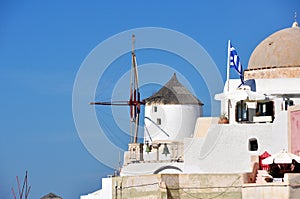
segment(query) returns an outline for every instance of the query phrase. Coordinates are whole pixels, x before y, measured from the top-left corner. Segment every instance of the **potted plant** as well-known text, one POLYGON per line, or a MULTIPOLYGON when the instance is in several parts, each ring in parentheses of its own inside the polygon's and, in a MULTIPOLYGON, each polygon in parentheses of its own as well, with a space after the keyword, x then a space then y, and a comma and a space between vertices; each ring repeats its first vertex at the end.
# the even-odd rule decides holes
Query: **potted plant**
POLYGON ((227 116, 226 117, 226 113, 223 113, 219 118, 218 124, 228 124, 229 122, 229 120, 227 116))

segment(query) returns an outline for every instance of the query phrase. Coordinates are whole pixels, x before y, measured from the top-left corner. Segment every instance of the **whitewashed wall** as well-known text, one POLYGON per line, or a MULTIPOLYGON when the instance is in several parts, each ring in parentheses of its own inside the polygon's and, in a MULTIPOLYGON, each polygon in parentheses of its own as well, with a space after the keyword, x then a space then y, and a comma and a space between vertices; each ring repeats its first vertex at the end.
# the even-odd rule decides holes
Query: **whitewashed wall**
POLYGON ((102 189, 99 190, 94 192, 87 195, 84 195, 80 196, 80 199, 112 199, 112 179, 114 178, 109 177, 111 178, 102 178, 102 189))
POLYGON ((207 136, 204 138, 195 138, 185 142, 185 152, 184 173, 233 173, 248 172, 252 171, 251 165, 251 156, 256 156, 261 155, 264 151, 268 151, 270 153, 276 153, 283 149, 287 149, 288 145, 287 140, 287 131, 280 128, 278 129, 271 123, 266 123, 262 124, 243 124, 221 125, 212 125, 208 132, 207 136), (249 139, 256 138, 259 146, 257 151, 249 151, 249 139))
POLYGON ((152 139, 152 141, 159 140, 183 141, 184 138, 192 136, 194 131, 196 120, 198 117, 202 116, 202 107, 198 105, 152 105, 150 106, 145 106, 145 117, 151 118, 152 122, 145 118, 145 127, 144 131, 145 135, 145 141, 150 141, 149 136, 147 132, 148 131, 152 139), (166 132, 169 136, 169 137, 158 128, 153 122, 157 124, 159 118, 161 121, 161 125, 157 125, 166 132), (155 112, 154 107, 157 106, 157 112, 155 112))

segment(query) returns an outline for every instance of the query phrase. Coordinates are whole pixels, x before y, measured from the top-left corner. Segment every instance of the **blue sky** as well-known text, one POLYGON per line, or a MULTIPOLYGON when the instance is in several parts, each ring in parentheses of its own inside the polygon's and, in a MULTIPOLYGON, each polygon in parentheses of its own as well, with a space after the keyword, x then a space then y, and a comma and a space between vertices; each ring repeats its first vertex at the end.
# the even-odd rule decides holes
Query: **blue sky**
MULTIPOLYGON (((17 188, 15 176, 23 177, 27 169, 29 173, 29 182, 32 187, 29 198, 39 198, 50 192, 54 192, 66 199, 79 198, 80 195, 91 192, 100 188, 101 178, 114 171, 98 161, 86 150, 77 133, 72 114, 72 97, 73 85, 78 71, 82 63, 87 56, 99 43, 116 34, 133 28, 152 27, 162 27, 178 31, 194 39, 207 51, 218 67, 224 81, 226 77, 227 41, 231 38, 245 69, 251 53, 258 43, 273 32, 291 26, 295 11, 300 12, 300 0, 232 1, 167 1, 99 1, 28 1, 24 2, 18 1, 1 1, 0 6, 0 87, 1 91, 0 132, 0 198, 12 198, 11 187, 17 188)), ((203 88, 203 94, 195 93, 206 105, 204 115, 210 115, 209 98, 206 94, 205 86, 199 79, 199 88, 203 88)), ((137 52, 139 63, 145 64, 152 61, 142 52, 137 52)), ((172 65, 171 57, 166 63, 163 59, 169 55, 162 53, 156 61, 172 65)), ((152 87, 145 91, 145 97, 153 92, 158 87, 152 87)), ((128 140, 121 140, 119 144, 126 146, 128 140)), ((124 56, 117 63, 127 63, 124 56)), ((187 76, 193 71, 187 71, 185 75, 187 76)), ((176 70, 177 61, 173 63, 176 70)), ((117 72, 111 69, 112 74, 117 72)))

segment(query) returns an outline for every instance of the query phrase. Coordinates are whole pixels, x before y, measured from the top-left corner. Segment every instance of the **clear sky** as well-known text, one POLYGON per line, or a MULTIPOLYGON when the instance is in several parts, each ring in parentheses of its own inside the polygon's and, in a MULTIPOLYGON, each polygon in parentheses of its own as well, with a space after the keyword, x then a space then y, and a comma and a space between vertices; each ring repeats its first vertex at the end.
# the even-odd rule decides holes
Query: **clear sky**
MULTIPOLYGON (((300 0, 269 0, 239 1, 235 0, 219 1, 215 0, 209 1, 98 1, 60 1, 56 0, 40 1, 22 1, 6 0, 0 2, 0 88, 1 92, 0 103, 0 199, 12 198, 11 187, 17 188, 15 177, 18 175, 22 180, 27 169, 29 173, 29 182, 31 186, 30 198, 39 198, 52 191, 66 199, 80 198, 79 196, 99 189, 101 184, 101 178, 112 173, 113 169, 106 166, 100 162, 89 153, 81 141, 74 123, 72 109, 72 99, 73 85, 78 71, 82 63, 91 51, 100 43, 114 35, 133 28, 154 27, 166 28, 180 32, 195 40, 207 51, 217 66, 224 81, 226 77, 227 44, 228 38, 232 41, 238 53, 245 69, 252 51, 265 37, 278 30, 290 27, 294 20, 294 11, 300 12, 300 0)), ((142 51, 137 53, 139 63, 144 64, 153 62, 174 65, 175 71, 179 70, 178 61, 171 62, 171 57, 164 61, 168 54, 163 52, 154 60, 142 51)), ((210 100, 203 85, 203 81, 199 80, 199 87, 204 89, 200 92, 196 91, 197 97, 205 103, 204 115, 210 115, 210 100)), ((115 73, 117 78, 125 72, 111 67, 106 73, 108 80, 110 75, 115 73)), ((123 55, 114 65, 130 63, 130 56, 123 55)), ((149 89, 145 85, 143 97, 151 95, 158 87, 153 86, 149 89)), ((125 149, 128 138, 123 138, 113 142, 125 149)), ((193 72, 181 70, 187 79, 193 72)), ((109 118, 105 123, 108 130, 110 127, 111 121, 109 118)), ((121 118, 128 118, 127 113, 118 115, 121 118)), ((101 81, 97 93, 101 93, 101 81)), ((109 138, 114 140, 118 133, 109 138)), ((192 87, 197 86, 194 79, 192 87)), ((171 77, 166 75, 166 81, 171 77)))

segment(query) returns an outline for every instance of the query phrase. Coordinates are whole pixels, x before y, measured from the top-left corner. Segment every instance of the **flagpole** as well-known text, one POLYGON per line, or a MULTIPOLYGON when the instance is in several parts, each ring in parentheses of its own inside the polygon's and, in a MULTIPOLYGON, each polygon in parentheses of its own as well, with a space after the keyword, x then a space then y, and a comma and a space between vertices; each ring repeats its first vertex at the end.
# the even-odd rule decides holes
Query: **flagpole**
MULTIPOLYGON (((229 91, 229 85, 230 73, 229 75, 230 71, 230 40, 228 40, 228 49, 227 64, 227 75, 226 80, 227 78, 226 82, 227 80, 227 94, 229 91)), ((228 97, 227 99, 227 115, 229 121, 230 119, 230 103, 228 97)))
POLYGON ((230 69, 230 40, 228 40, 228 49, 227 64, 227 76, 226 80, 227 84, 227 92, 229 92, 229 81, 230 75, 229 77, 230 69))

